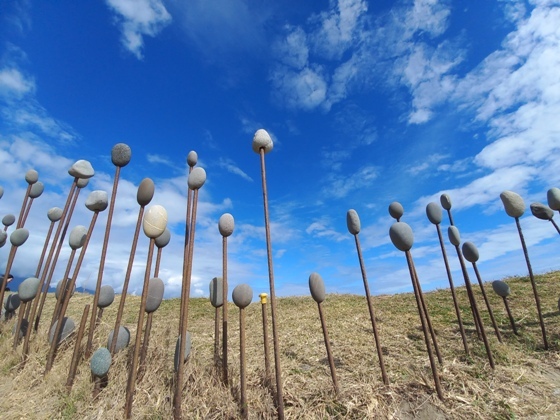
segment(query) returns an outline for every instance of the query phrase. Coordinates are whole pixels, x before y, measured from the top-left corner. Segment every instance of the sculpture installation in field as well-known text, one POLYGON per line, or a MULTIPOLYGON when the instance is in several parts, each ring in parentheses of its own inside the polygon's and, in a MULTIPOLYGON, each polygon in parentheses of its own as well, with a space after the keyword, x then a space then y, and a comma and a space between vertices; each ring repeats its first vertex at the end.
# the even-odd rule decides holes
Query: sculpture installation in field
POLYGON ((240 330, 240 394, 241 418, 248 418, 247 396, 246 373, 245 346, 246 348, 245 315, 245 308, 251 303, 253 296, 252 288, 246 284, 240 284, 233 289, 232 298, 236 306, 240 309, 240 316, 239 320, 240 330))

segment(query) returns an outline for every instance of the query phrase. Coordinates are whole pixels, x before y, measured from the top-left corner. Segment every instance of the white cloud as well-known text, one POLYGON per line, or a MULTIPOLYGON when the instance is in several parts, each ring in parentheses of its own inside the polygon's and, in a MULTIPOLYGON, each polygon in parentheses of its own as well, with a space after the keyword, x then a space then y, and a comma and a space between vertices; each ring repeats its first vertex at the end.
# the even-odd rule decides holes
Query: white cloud
POLYGON ((221 158, 218 162, 218 166, 224 169, 233 174, 237 175, 246 180, 253 183, 253 179, 242 170, 230 159, 225 159, 221 158))
POLYGON ((284 38, 277 39, 273 46, 274 52, 282 63, 295 69, 299 70, 306 66, 308 62, 309 50, 307 43, 307 36, 301 27, 287 27, 286 29, 288 33, 284 38))
POLYGON ((142 50, 144 43, 143 36, 149 36, 154 37, 166 26, 170 24, 172 18, 161 0, 106 0, 109 7, 118 15, 117 21, 121 27, 122 36, 121 41, 124 47, 132 53, 139 59, 143 58, 142 50))
POLYGON ((315 221, 308 226, 304 231, 309 235, 319 238, 323 238, 334 241, 338 242, 343 241, 349 239, 349 236, 345 234, 342 234, 331 227, 334 224, 325 218, 315 221))
POLYGON ((35 83, 33 79, 25 77, 21 72, 21 71, 15 68, 4 68, 0 70, 0 96, 10 97, 13 96, 19 98, 28 93, 35 91, 35 83))
POLYGON ((378 177, 379 168, 371 165, 367 165, 360 168, 352 174, 345 174, 335 173, 328 176, 326 181, 326 185, 323 189, 323 194, 336 198, 343 198, 353 191, 371 186, 372 182, 378 177))
POLYGON ((289 108, 299 108, 307 110, 315 108, 325 101, 327 89, 327 84, 325 80, 320 67, 314 68, 305 67, 300 71, 296 72, 283 67, 281 67, 274 72, 271 77, 273 84, 279 95, 279 99, 285 103, 289 108))

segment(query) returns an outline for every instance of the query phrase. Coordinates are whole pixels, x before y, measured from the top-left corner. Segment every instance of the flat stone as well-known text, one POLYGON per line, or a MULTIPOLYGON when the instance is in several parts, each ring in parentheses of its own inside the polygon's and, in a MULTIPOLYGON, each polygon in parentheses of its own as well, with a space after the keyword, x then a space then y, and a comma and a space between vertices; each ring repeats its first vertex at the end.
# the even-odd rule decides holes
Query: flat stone
POLYGON ((108 195, 106 191, 96 190, 91 192, 88 196, 86 200, 85 205, 90 211, 99 212, 104 211, 108 206, 108 195))
POLYGON ((442 211, 440 205, 434 202, 430 202, 426 207, 426 214, 428 218, 431 223, 437 225, 441 223, 442 219, 442 211))
POLYGON ((510 295, 511 291, 511 290, 508 284, 503 281, 499 280, 497 280, 492 282, 492 287, 495 293, 502 297, 506 297, 510 295))
POLYGON ((318 303, 322 303, 325 299, 325 286, 322 277, 318 273, 314 272, 309 276, 309 288, 312 296, 314 300, 318 303))
POLYGON ((21 303, 21 300, 18 293, 14 293, 5 297, 4 302, 4 307, 7 312, 12 312, 16 311, 19 307, 21 303))
POLYGON ((35 170, 31 169, 27 171, 25 175, 25 179, 28 184, 33 184, 37 182, 38 180, 38 172, 35 170))
POLYGON ((114 145, 111 152, 111 158, 112 162, 115 166, 122 167, 126 166, 130 162, 131 156, 131 148, 127 144, 123 143, 119 143, 114 145))
POLYGON ((455 246, 459 246, 461 241, 459 229, 455 226, 450 226, 448 229, 448 237, 450 242, 455 246))
POLYGON ((532 203, 530 206, 531 211, 534 216, 542 220, 551 220, 554 216, 554 210, 553 210, 549 207, 541 203, 535 202, 537 203, 532 203))
POLYGON ((76 178, 85 179, 91 178, 95 173, 93 168, 90 162, 86 160, 78 160, 72 165, 68 171, 70 175, 76 178))
POLYGON ((522 197, 518 194, 514 192, 510 191, 504 191, 499 195, 502 201, 506 212, 510 217, 517 218, 521 217, 525 211, 525 204, 522 197))
POLYGON ((146 312, 149 313, 156 311, 159 307, 163 299, 164 291, 165 288, 164 283, 159 277, 154 277, 149 280, 148 285, 148 292, 145 309, 146 312))
POLYGON ((29 236, 29 232, 27 229, 23 228, 19 228, 14 231, 10 236, 10 241, 12 245, 18 247, 24 244, 28 238, 29 236))
POLYGON ((169 244, 171 237, 171 232, 166 228, 162 234, 156 238, 155 239, 155 245, 159 248, 163 248, 169 244))
POLYGON ((109 350, 105 347, 101 347, 94 352, 91 358, 90 362, 90 366, 91 372, 94 376, 102 378, 106 376, 111 366, 112 360, 111 354, 109 350))
POLYGON ((87 235, 88 230, 85 226, 79 225, 74 227, 70 233, 69 238, 69 245, 71 249, 76 250, 80 248, 84 245, 87 235))
POLYGON ((236 305, 241 309, 243 309, 248 306, 251 302, 253 298, 253 291, 251 287, 247 284, 240 284, 234 288, 232 294, 232 299, 236 305))
POLYGON ((34 199, 35 199, 41 196, 44 191, 44 184, 39 181, 32 185, 32 186, 29 193, 29 198, 34 199))
POLYGON ((194 190, 200 189, 204 184, 206 180, 206 171, 200 167, 195 167, 188 176, 187 182, 189 189, 194 190))
POLYGON ((194 167, 197 163, 198 159, 198 156, 196 152, 194 151, 190 151, 187 156, 187 162, 190 167, 194 167))
POLYGON ((224 237, 228 237, 233 233, 234 229, 234 220, 233 216, 229 213, 224 213, 219 219, 218 227, 219 229, 220 234, 224 237))
POLYGON ((401 203, 395 201, 395 202, 390 203, 388 209, 390 216, 397 220, 397 221, 402 217, 404 213, 404 209, 401 203))
MULTIPOLYGON (((62 328, 59 336, 57 340, 57 345, 59 344, 71 335, 75 329, 75 324, 73 320, 65 316, 62 320, 62 328)), ((52 343, 58 323, 57 319, 52 326, 49 332, 49 336, 48 337, 49 343, 52 343)))
POLYGON ((450 210, 452 206, 452 204, 450 196, 447 194, 445 193, 440 196, 440 202, 442 207, 446 210, 450 210))
MULTIPOLYGON (((192 343, 191 334, 188 330, 186 334, 183 362, 184 363, 190 355, 192 343)), ((176 342, 176 345, 174 357, 174 367, 175 371, 177 371, 179 366, 179 362, 180 358, 179 359, 180 348, 181 336, 179 336, 176 342)))
POLYGON ((144 178, 139 185, 137 192, 137 201, 139 205, 143 207, 150 203, 153 197, 155 190, 155 185, 152 179, 148 178, 144 178))
POLYGON ((35 298, 37 294, 40 281, 38 278, 30 277, 26 279, 19 285, 18 290, 19 298, 24 302, 28 302, 35 298))
POLYGON ((468 241, 462 244, 462 253, 466 260, 472 263, 476 263, 478 261, 479 257, 479 253, 477 247, 473 244, 475 243, 469 242, 468 241))
POLYGON ((15 216, 12 214, 7 214, 2 218, 2 222, 4 226, 11 226, 15 221, 15 216))
MULTIPOLYGON (((115 348, 115 353, 125 348, 129 345, 130 339, 130 334, 129 330, 125 327, 120 325, 115 348)), ((107 344, 107 348, 109 348, 112 342, 114 331, 111 331, 108 338, 107 344)))
POLYGON ((168 217, 167 212, 163 206, 159 205, 152 205, 147 211, 144 216, 143 224, 143 228, 144 232, 147 237, 155 239, 163 233, 166 228, 168 217))
POLYGON ((223 293, 223 277, 214 277, 209 284, 209 296, 211 304, 216 308, 220 307, 224 304, 223 293))
POLYGON ((252 143, 252 148, 255 153, 260 154, 260 149, 264 149, 265 154, 269 153, 273 148, 273 142, 268 132, 264 129, 260 129, 255 132, 252 143))
POLYGON ((347 211, 347 215, 346 219, 347 223, 347 228, 349 232, 353 235, 357 235, 360 232, 361 228, 361 224, 359 216, 355 210, 351 209, 347 211))
POLYGON ((98 303, 98 307, 101 308, 105 308, 109 306, 113 303, 115 297, 115 293, 113 287, 110 285, 104 285, 100 287, 100 289, 98 303))
POLYGON ((414 241, 414 237, 413 232, 410 226, 403 222, 395 222, 390 228, 389 232, 390 238, 392 242, 396 248, 402 251, 408 251, 412 248, 414 241))

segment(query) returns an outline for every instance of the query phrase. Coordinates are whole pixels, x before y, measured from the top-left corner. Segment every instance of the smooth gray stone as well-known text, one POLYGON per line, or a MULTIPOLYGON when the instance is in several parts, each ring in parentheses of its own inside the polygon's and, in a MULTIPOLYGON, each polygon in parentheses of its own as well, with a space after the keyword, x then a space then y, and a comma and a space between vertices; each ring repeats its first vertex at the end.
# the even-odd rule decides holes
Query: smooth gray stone
POLYGON ((168 218, 167 216, 167 212, 163 206, 159 205, 152 205, 146 212, 144 216, 143 223, 143 229, 145 234, 148 238, 155 239, 163 233, 166 228, 168 218))
POLYGON ((426 207, 426 214, 429 220, 432 224, 437 225, 441 223, 442 219, 442 213, 441 206, 434 202, 430 202, 426 207))
MULTIPOLYGON (((63 280, 60 280, 57 284, 55 291, 55 298, 58 300, 60 297, 61 290, 62 288, 63 280)), ((72 278, 68 278, 66 282, 66 287, 64 288, 68 291, 70 285, 71 279, 72 278)), ((75 283, 74 283, 70 297, 72 297, 74 294, 76 290, 76 286, 75 283)))
MULTIPOLYGON (((115 347, 115 353, 125 348, 129 345, 130 339, 130 334, 129 330, 125 327, 121 325, 119 327, 119 331, 115 347)), ((113 337, 114 333, 114 330, 110 332, 107 343, 107 348, 109 348, 112 342, 113 337)))
POLYGON ((473 244, 475 243, 469 242, 468 241, 462 244, 462 253, 466 260, 472 263, 476 263, 478 261, 479 257, 479 253, 477 247, 473 244))
MULTIPOLYGON (((21 328, 20 326, 19 337, 20 339, 24 337, 27 331, 28 326, 29 324, 27 319, 23 318, 22 317, 21 328)), ((17 322, 13 324, 12 331, 12 335, 15 335, 15 331, 17 327, 17 322)))
POLYGON ((264 149, 265 154, 269 153, 273 148, 273 142, 268 132, 264 129, 260 129, 255 132, 252 143, 252 148, 255 153, 260 154, 260 148, 264 149))
POLYGON ((76 178, 84 179, 88 179, 92 177, 95 173, 93 168, 90 162, 86 160, 78 160, 72 165, 68 171, 70 175, 76 178))
POLYGON ((112 162, 115 166, 122 167, 126 166, 130 162, 131 156, 131 148, 127 144, 123 143, 119 143, 114 145, 111 152, 111 158, 112 162))
POLYGON ((76 184, 77 186, 77 188, 82 189, 86 187, 89 183, 89 178, 79 178, 76 184))
POLYGON ((35 199, 41 196, 44 191, 44 184, 39 181, 32 185, 32 186, 29 193, 29 198, 34 199, 35 199))
POLYGON ((236 305, 241 309, 243 309, 248 306, 251 302, 253 298, 253 291, 251 287, 247 284, 240 284, 234 288, 232 294, 232 299, 236 305))
POLYGON ((7 296, 6 297, 4 301, 4 307, 7 312, 12 312, 16 311, 19 307, 21 303, 21 300, 18 293, 14 293, 7 296))
MULTIPOLYGON (((58 339, 56 344, 59 344, 71 335, 75 329, 75 324, 73 320, 65 316, 62 320, 62 328, 58 339)), ((53 323, 50 330, 48 337, 49 343, 52 343, 58 323, 58 320, 53 323)))
POLYGON ((15 216, 12 214, 8 214, 3 217, 2 222, 4 226, 11 226, 15 221, 15 216))
POLYGON ((198 159, 198 156, 196 152, 194 151, 190 151, 188 154, 187 158, 187 162, 190 167, 194 167, 197 163, 198 159))
POLYGON ((506 212, 510 217, 517 218, 521 217, 525 211, 525 204, 521 196, 515 192, 509 191, 504 191, 499 195, 502 201, 506 212))
POLYGON ((395 201, 395 202, 390 203, 388 209, 390 216, 397 220, 401 218, 402 217, 404 213, 404 209, 401 203, 395 201))
POLYGON ((447 194, 445 193, 440 196, 440 202, 442 207, 446 210, 450 210, 452 206, 452 204, 450 196, 447 194))
POLYGON ((57 207, 54 207, 50 209, 47 214, 48 217, 51 222, 57 222, 61 219, 63 211, 63 210, 57 207))
POLYGON ((115 293, 113 287, 109 285, 104 285, 100 287, 98 306, 100 308, 105 308, 109 306, 113 303, 115 297, 115 293))
MULTIPOLYGON (((186 335, 183 362, 184 363, 190 355, 192 343, 191 333, 187 330, 186 335)), ((174 356, 174 370, 177 371, 179 366, 179 358, 180 346, 181 336, 179 336, 176 342, 176 346, 174 356)))
POLYGON ((204 169, 200 167, 195 167, 188 176, 188 180, 187 181, 189 189, 194 190, 200 189, 204 184, 206 180, 206 173, 204 169))
POLYGON ((159 248, 163 248, 169 244, 171 237, 171 232, 166 228, 162 234, 156 238, 155 239, 155 245, 159 248))
POLYGON ((507 297, 511 294, 511 290, 508 284, 503 281, 499 280, 497 280, 492 282, 492 287, 495 293, 502 297, 507 297))
POLYGON ((547 191, 547 196, 548 206, 555 211, 560 210, 560 189, 555 187, 551 188, 547 191))
POLYGON ((219 219, 218 227, 219 229, 220 234, 224 237, 228 237, 233 233, 234 229, 234 220, 233 216, 229 213, 224 213, 219 219))
POLYGON ((100 212, 105 210, 108 206, 109 201, 107 192, 100 190, 96 190, 91 192, 88 196, 86 200, 85 205, 89 210, 95 212, 95 211, 100 212))
POLYGON ((543 220, 551 220, 554 216, 554 211, 549 207, 541 203, 536 202, 531 204, 530 207, 532 214, 536 217, 543 220))
POLYGON ((96 377, 102 378, 106 376, 111 366, 112 360, 111 354, 109 350, 105 347, 101 347, 95 351, 91 357, 90 364, 91 373, 96 377))
POLYGON ((19 297, 22 302, 28 302, 35 298, 37 294, 40 281, 38 278, 30 277, 26 279, 19 285, 18 290, 19 297))
POLYGON ((223 277, 214 277, 209 284, 209 289, 210 301, 212 305, 216 308, 220 307, 224 304, 223 293, 223 277))
POLYGON ((154 277, 149 280, 148 287, 148 292, 145 309, 146 312, 149 313, 156 311, 159 307, 163 299, 164 291, 164 283, 159 277, 154 277))
POLYGON ((27 229, 23 228, 19 228, 14 231, 10 236, 10 241, 12 245, 17 247, 22 245, 25 243, 29 236, 29 232, 27 229))
POLYGON ((80 248, 84 245, 87 235, 88 229, 84 226, 78 225, 73 228, 70 233, 69 238, 69 245, 72 250, 76 250, 80 248))
POLYGON ((355 210, 350 208, 347 212, 347 216, 346 218, 348 231, 353 235, 358 235, 361 229, 361 224, 359 216, 355 210))
POLYGON ((450 242, 455 246, 459 246, 461 241, 459 229, 455 226, 451 226, 449 227, 448 228, 448 237, 450 242))
POLYGON ((27 171, 25 175, 25 179, 28 184, 33 184, 37 182, 38 180, 38 172, 35 170, 31 169, 27 171))
POLYGON ((2 246, 6 243, 7 237, 8 236, 6 232, 2 230, 0 230, 0 244, 3 244, 0 246, 2 246))
POLYGON ((395 222, 390 228, 389 232, 390 238, 392 242, 396 248, 402 251, 408 251, 412 248, 414 241, 413 231, 409 225, 403 222, 395 222))
POLYGON ((155 190, 155 185, 152 179, 148 178, 144 178, 139 185, 137 192, 137 201, 139 205, 143 207, 150 203, 153 197, 155 190))
POLYGON ((318 273, 314 272, 309 276, 309 288, 313 299, 318 303, 322 303, 325 299, 325 286, 322 277, 318 273))

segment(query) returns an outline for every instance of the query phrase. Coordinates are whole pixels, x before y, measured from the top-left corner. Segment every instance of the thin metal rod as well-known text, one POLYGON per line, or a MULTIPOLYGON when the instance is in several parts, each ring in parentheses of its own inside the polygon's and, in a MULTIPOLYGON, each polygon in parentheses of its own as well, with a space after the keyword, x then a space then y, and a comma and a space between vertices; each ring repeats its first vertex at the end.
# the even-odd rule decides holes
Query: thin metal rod
POLYGON ((46 252, 46 251, 49 244, 53 229, 56 222, 51 222, 50 225, 44 244, 42 252, 37 267, 35 275, 35 278, 39 278, 39 277, 46 252))
POLYGON ((227 256, 227 237, 222 237, 222 294, 223 298, 222 317, 222 377, 223 383, 227 385, 228 381, 228 304, 227 306, 228 299, 227 256))
POLYGON ((264 348, 265 370, 265 380, 267 385, 269 384, 271 376, 270 375, 270 371, 269 344, 268 333, 267 310, 267 301, 265 295, 263 300, 263 294, 261 294, 262 321, 263 327, 263 340, 264 348))
POLYGON ((90 306, 89 304, 86 304, 84 308, 83 313, 78 331, 73 353, 71 364, 69 370, 68 376, 66 384, 67 391, 70 392, 71 388, 72 388, 80 356, 80 351, 81 343, 87 320, 90 306))
MULTIPOLYGON (((23 320, 23 315, 25 311, 25 307, 27 306, 27 302, 22 302, 19 309, 18 313, 18 317, 16 327, 14 334, 13 349, 16 349, 18 344, 19 344, 20 338, 20 332, 23 320)), ((28 327, 29 329, 29 324, 28 327)))
POLYGON ((21 226, 19 226, 20 228, 24 227, 29 214, 31 208, 34 200, 35 199, 31 198, 30 197, 29 202, 26 208, 21 221, 21 226))
POLYGON ((385 368, 383 354, 376 323, 375 316, 371 299, 365 266, 362 254, 361 247, 358 235, 354 235, 357 252, 362 276, 365 292, 373 333, 382 376, 382 379, 385 385, 389 385, 389 380, 385 368))
POLYGON ((25 211, 29 197, 29 194, 31 190, 32 184, 28 184, 21 208, 16 226, 16 229, 20 228, 23 226, 22 222, 25 211))
POLYGON ((217 368, 218 365, 219 357, 219 353, 220 331, 219 327, 220 321, 220 312, 219 307, 215 307, 214 321, 215 319, 214 326, 214 364, 217 368))
POLYGON ((240 381, 241 417, 245 419, 248 418, 247 394, 246 373, 245 346, 246 348, 245 315, 245 309, 240 307, 240 381))
POLYGON ((491 307, 485 291, 481 277, 479 271, 475 262, 472 263, 472 264, 484 299, 493 327, 496 335, 500 343, 503 343, 502 338, 499 330, 491 307))
POLYGON ((0 304, 3 304, 5 291, 13 261, 15 257, 18 248, 12 245, 10 249, 10 250, 6 267, 4 274, 2 283, 0 286, 0 304))
POLYGON ((447 212, 449 220, 451 226, 454 226, 454 223, 451 211, 450 209, 447 209, 447 212))
POLYGON ((152 326, 153 312, 148 313, 145 327, 144 332, 144 338, 142 344, 142 348, 140 352, 139 361, 138 365, 139 367, 138 378, 139 382, 143 377, 145 370, 145 362, 147 355, 149 342, 150 338, 150 334, 152 326))
MULTIPOLYGON (((67 285, 68 281, 67 281, 72 265, 75 256, 76 250, 72 248, 69 258, 65 272, 63 277, 60 281, 61 283, 59 297, 56 301, 51 320, 50 324, 51 328, 57 318, 59 311, 60 313, 61 303, 64 299, 63 298, 67 291, 67 285)), ((71 293, 71 291, 68 292, 71 293)))
POLYGON ((519 335, 516 327, 515 322, 510 309, 507 298, 506 297, 502 297, 510 323, 512 327, 512 329, 515 335, 519 335))
POLYGON ((321 324, 323 332, 324 339, 331 376, 333 383, 335 394, 339 395, 339 390, 336 373, 334 361, 331 350, 330 342, 325 320, 323 310, 320 302, 318 302, 318 307, 321 324))
POLYGON ((559 227, 553 219, 550 219, 551 223, 552 223, 559 234, 560 234, 560 229, 559 227))

